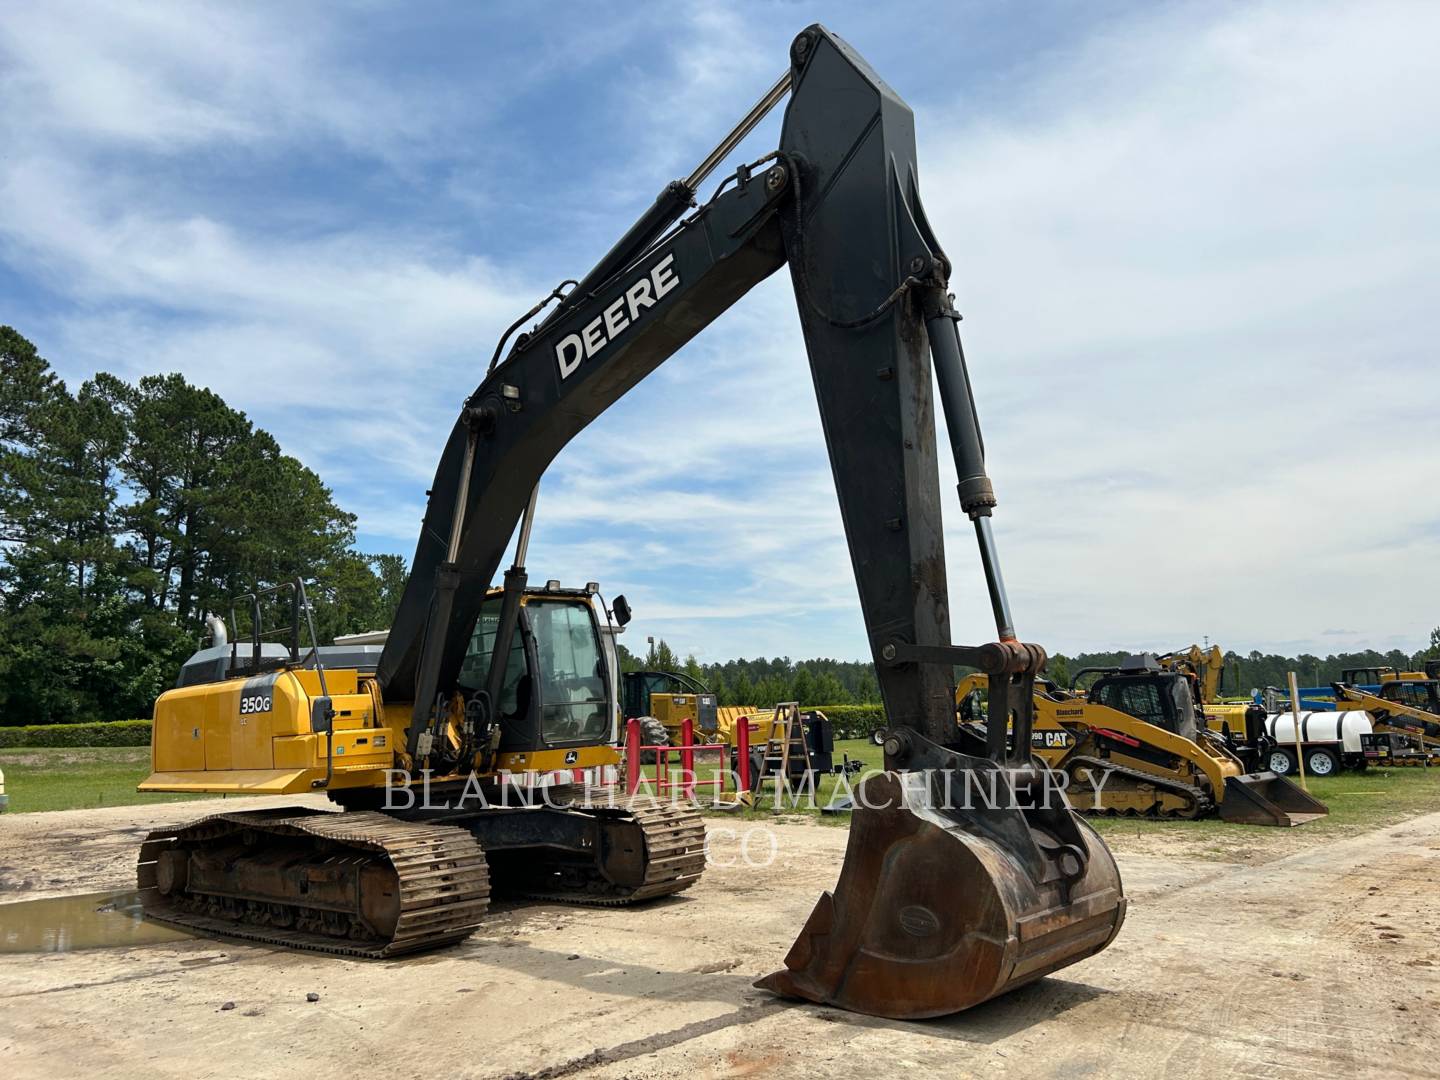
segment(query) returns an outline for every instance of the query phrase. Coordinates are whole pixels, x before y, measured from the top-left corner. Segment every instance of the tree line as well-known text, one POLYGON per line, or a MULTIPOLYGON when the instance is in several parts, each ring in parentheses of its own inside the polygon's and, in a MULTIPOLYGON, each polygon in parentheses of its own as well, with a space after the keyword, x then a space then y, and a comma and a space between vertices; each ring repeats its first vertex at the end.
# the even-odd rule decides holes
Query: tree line
MULTIPOLYGON (((180 664, 206 638, 205 613, 228 615, 229 597, 299 577, 317 584, 312 593, 319 637, 389 626, 408 574, 400 555, 366 555, 354 549, 355 517, 339 508, 319 476, 282 450, 274 438, 210 390, 193 386, 178 374, 144 376, 133 383, 101 372, 72 391, 19 332, 0 325, 0 726, 147 717, 156 696, 173 683, 180 664)), ((721 704, 760 706, 796 699, 805 705, 872 704, 881 697, 871 662, 757 657, 710 663, 680 657, 662 639, 642 656, 620 646, 623 669, 682 670, 717 693, 721 704)), ((1440 657, 1440 627, 1420 653, 1366 651, 1327 656, 1226 653, 1226 692, 1283 685, 1293 669, 1303 685, 1325 685, 1352 667, 1418 668, 1426 658, 1440 657)), ((1081 668, 1118 665, 1122 651, 1051 656, 1048 674, 1063 685, 1081 668)))
POLYGON ((868 661, 844 661, 827 658, 793 661, 788 657, 740 659, 704 664, 691 655, 681 660, 662 638, 643 655, 637 655, 619 644, 621 670, 681 671, 716 693, 719 705, 771 706, 777 702, 797 701, 806 706, 879 703, 880 694, 873 664, 868 661))
MULTIPOLYGON (((1289 672, 1295 672, 1299 686, 1326 686, 1341 679, 1345 670, 1387 667, 1400 671, 1421 671, 1426 660, 1440 658, 1440 626, 1431 631, 1428 646, 1413 653, 1398 649, 1385 651, 1368 650, 1319 656, 1307 653, 1296 656, 1264 654, 1255 649, 1247 653, 1225 651, 1221 689, 1225 696, 1249 696, 1252 692, 1270 687, 1287 688, 1289 672)), ((1062 655, 1050 657, 1046 673, 1057 682, 1069 686, 1072 675, 1085 668, 1118 666, 1129 654, 1122 652, 1081 653, 1073 658, 1062 655)))
MULTIPOLYGON (((793 700, 805 706, 879 703, 879 687, 872 662, 823 659, 793 661, 787 657, 728 660, 722 663, 699 663, 692 654, 681 660, 667 643, 660 639, 645 655, 637 655, 620 645, 621 670, 682 671, 716 693, 719 705, 748 705, 762 707, 793 700)), ((1425 659, 1440 658, 1440 626, 1431 633, 1428 647, 1417 652, 1367 650, 1319 657, 1309 654, 1290 657, 1273 654, 1226 652, 1222 690, 1225 695, 1248 696, 1252 690, 1288 686, 1288 672, 1295 671, 1301 686, 1324 686, 1340 679, 1345 669, 1387 667, 1397 670, 1422 670, 1425 659)), ((1046 675, 1064 687, 1083 669, 1117 667, 1132 653, 1123 651, 1052 655, 1047 662, 1046 675)))
POLYGON ((102 372, 71 391, 29 341, 12 328, 0 325, 0 725, 148 717, 155 696, 173 684, 179 666, 205 636, 204 617, 210 610, 228 616, 228 597, 298 577, 321 583, 322 595, 312 596, 321 637, 388 625, 406 577, 406 561, 398 555, 367 556, 354 549, 355 517, 339 508, 321 479, 214 392, 191 385, 179 374, 145 376, 133 383, 102 372))

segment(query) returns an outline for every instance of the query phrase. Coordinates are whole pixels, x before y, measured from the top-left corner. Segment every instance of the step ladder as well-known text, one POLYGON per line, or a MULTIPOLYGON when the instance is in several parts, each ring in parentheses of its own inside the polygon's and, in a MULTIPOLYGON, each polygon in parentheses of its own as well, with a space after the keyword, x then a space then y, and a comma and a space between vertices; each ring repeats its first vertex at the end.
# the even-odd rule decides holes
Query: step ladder
POLYGON ((806 737, 805 727, 798 702, 787 702, 777 704, 764 751, 761 779, 768 777, 790 777, 793 773, 802 776, 813 771, 813 765, 806 737))

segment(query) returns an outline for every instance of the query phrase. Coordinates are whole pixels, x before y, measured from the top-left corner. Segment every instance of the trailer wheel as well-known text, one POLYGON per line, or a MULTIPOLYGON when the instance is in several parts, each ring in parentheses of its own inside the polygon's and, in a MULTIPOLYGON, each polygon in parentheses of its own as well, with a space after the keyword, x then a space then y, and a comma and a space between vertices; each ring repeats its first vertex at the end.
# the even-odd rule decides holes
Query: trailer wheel
POLYGON ((1335 754, 1327 748, 1313 748, 1306 752, 1305 761, 1306 769, 1309 774, 1318 777, 1332 776, 1339 768, 1339 762, 1335 754))
POLYGON ((878 728, 871 731, 869 739, 872 744, 878 746, 883 746, 886 740, 886 733, 884 729, 878 728))
POLYGON ((1297 771, 1296 761, 1291 751, 1277 748, 1271 750, 1264 763, 1266 769, 1280 776, 1289 776, 1297 771))

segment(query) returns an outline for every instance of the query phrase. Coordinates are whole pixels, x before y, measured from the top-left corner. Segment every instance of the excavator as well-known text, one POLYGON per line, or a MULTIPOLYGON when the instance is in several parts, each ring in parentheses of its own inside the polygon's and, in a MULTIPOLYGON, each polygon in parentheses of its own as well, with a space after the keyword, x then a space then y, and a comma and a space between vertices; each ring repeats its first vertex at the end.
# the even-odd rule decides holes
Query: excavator
POLYGON ((556 901, 618 905, 672 894, 693 884, 703 869, 703 825, 687 804, 635 804, 577 783, 516 806, 504 774, 613 762, 614 679, 605 667, 595 591, 530 587, 525 561, 542 473, 570 440, 761 281, 788 265, 863 614, 888 718, 884 771, 861 782, 837 887, 822 894, 781 967, 757 984, 780 996, 908 1020, 961 1011, 1100 952, 1120 931, 1127 905, 1115 860, 1097 834, 1067 806, 1029 755, 1034 683, 1047 654, 1017 638, 991 522, 995 502, 948 281, 952 267, 921 206, 912 111, 847 43, 815 24, 792 40, 786 72, 686 179, 672 182, 583 279, 565 282, 502 333, 484 378, 464 403, 437 466, 408 582, 379 655, 316 644, 304 590, 252 598, 248 648, 212 646, 156 704, 151 790, 329 795, 341 813, 292 808, 221 814, 151 834, 140 849, 139 884, 148 917, 206 932, 354 955, 386 957, 456 941, 477 927, 493 887, 556 901), (958 473, 959 506, 974 528, 998 639, 975 647, 951 643, 935 419, 937 391, 958 473), (986 673, 991 736, 978 746, 956 740, 953 669, 961 664, 986 673), (700 184, 788 93, 778 149, 726 176, 702 203, 700 184), (282 602, 291 614, 272 631, 254 629, 282 602), (513 537, 514 559, 495 583, 513 537))
POLYGON ((1216 732, 1244 731, 1246 713, 1250 706, 1248 701, 1222 700, 1225 667, 1223 650, 1215 644, 1206 648, 1193 644, 1187 648, 1163 654, 1156 658, 1162 670, 1180 672, 1193 677, 1197 700, 1201 704, 1207 725, 1216 732))
MULTIPOLYGON (((1192 819, 1214 815, 1227 822, 1271 826, 1295 826, 1326 816, 1328 808, 1289 781, 1270 772, 1248 772, 1244 762, 1222 738, 1205 727, 1189 674, 1167 669, 1152 654, 1139 654, 1112 668, 1086 670, 1102 672, 1085 695, 1067 690, 1048 680, 1036 681, 1031 750, 1045 765, 1063 775, 1070 803, 1083 813, 1192 819)), ((981 725, 977 704, 985 694, 984 680, 972 675, 956 685, 960 722, 981 725)))
POLYGON ((1162 669, 1182 672, 1195 676, 1200 701, 1207 704, 1219 702, 1224 676, 1224 653, 1218 645, 1203 650, 1201 646, 1193 644, 1189 647, 1159 655, 1156 659, 1162 669))

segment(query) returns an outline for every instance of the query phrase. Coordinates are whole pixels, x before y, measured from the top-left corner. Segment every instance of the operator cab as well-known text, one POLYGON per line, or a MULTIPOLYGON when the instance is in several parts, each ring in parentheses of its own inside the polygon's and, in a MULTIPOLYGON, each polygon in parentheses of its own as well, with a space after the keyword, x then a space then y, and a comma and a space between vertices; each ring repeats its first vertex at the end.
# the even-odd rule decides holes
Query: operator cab
POLYGON ((1129 657, 1118 667, 1107 672, 1092 685, 1089 695, 1091 701, 1111 708, 1191 740, 1196 739, 1197 713, 1190 677, 1179 672, 1162 670, 1153 654, 1145 653, 1129 657))
MULTIPOLYGON (((596 611, 596 588, 563 589, 553 580, 542 590, 527 590, 523 596, 516 629, 508 653, 498 703, 502 753, 612 744, 617 730, 616 666, 611 625, 602 625, 596 611)), ((467 697, 485 687, 501 612, 504 590, 492 589, 484 602, 457 681, 467 697)), ((628 611, 617 596, 614 612, 628 611)))
POLYGON ((1433 679, 1424 680, 1399 680, 1384 683, 1379 690, 1378 697, 1402 705, 1440 715, 1440 682, 1433 679))
POLYGON ((1383 683, 1397 678, 1397 671, 1392 667, 1385 666, 1377 667, 1360 667, 1342 670, 1341 681, 1351 686, 1379 686, 1383 683))
POLYGON ((714 696, 705 685, 681 672, 644 670, 624 673, 622 677, 622 715, 624 719, 654 715, 652 700, 653 695, 685 695, 714 696))

